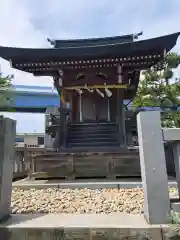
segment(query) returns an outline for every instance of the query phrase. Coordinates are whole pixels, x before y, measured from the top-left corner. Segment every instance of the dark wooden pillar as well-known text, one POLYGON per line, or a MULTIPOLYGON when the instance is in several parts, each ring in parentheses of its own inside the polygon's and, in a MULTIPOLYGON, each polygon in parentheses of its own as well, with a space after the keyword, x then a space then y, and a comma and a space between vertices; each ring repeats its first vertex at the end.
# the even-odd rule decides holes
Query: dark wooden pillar
POLYGON ((68 96, 69 104, 70 111, 69 116, 71 122, 73 119, 73 110, 74 112, 73 103, 73 92, 74 91, 70 92, 68 96))
POLYGON ((65 125, 65 112, 66 110, 64 104, 64 98, 63 89, 61 86, 60 99, 60 121, 59 136, 59 149, 63 149, 65 146, 65 132, 64 130, 66 126, 65 125))
POLYGON ((119 135, 120 145, 122 146, 126 145, 126 139, 125 122, 125 114, 123 102, 124 98, 124 90, 122 89, 117 89, 117 121, 119 129, 119 135))
MULTIPOLYGON (((125 116, 123 100, 124 100, 124 89, 117 89, 117 118, 119 129, 119 137, 121 147, 126 145, 126 139, 125 122, 125 116)), ((118 65, 117 70, 117 80, 118 84, 122 84, 123 82, 123 74, 122 66, 120 65, 118 65)))
POLYGON ((57 130, 56 141, 58 142, 57 146, 57 150, 60 151, 64 149, 65 148, 65 144, 66 122, 66 109, 64 96, 63 81, 63 71, 61 70, 57 72, 59 73, 59 75, 58 77, 54 77, 54 83, 57 90, 59 94, 60 98, 60 109, 59 107, 60 115, 60 125, 58 131, 57 130))

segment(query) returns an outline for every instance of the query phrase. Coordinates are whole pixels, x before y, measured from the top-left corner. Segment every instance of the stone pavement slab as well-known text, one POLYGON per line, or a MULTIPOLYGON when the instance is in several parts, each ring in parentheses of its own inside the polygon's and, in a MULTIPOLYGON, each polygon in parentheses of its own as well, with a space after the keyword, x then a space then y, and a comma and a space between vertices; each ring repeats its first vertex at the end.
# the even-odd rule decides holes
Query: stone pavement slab
POLYGON ((28 214, 24 215, 22 214, 12 215, 12 217, 4 223, 0 224, 0 227, 15 228, 67 228, 65 227, 72 228, 134 228, 147 228, 160 227, 160 225, 155 225, 155 226, 147 224, 145 220, 143 215, 132 215, 124 213, 114 213, 110 214, 28 214))
POLYGON ((140 239, 150 239, 155 240, 170 239, 165 237, 169 232, 170 226, 166 225, 149 225, 145 220, 143 215, 132 215, 125 213, 115 213, 111 214, 44 214, 46 215, 41 214, 13 215, 10 219, 5 222, 0 224, 0 236, 5 240, 21 240, 30 239, 34 240, 36 239, 41 240, 60 239, 75 240, 73 239, 86 240, 99 240, 110 239, 114 240, 119 239, 138 239, 141 235, 140 239), (142 238, 143 237, 147 236, 150 238, 142 238))

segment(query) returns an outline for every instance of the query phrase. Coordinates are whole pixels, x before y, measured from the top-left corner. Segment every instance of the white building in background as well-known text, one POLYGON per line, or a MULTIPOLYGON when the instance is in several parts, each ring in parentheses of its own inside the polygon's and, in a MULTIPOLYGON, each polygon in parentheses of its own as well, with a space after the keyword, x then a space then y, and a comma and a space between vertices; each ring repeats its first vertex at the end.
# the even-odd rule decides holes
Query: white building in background
POLYGON ((25 144, 27 144, 27 147, 33 148, 34 147, 38 147, 43 148, 44 146, 44 134, 42 133, 20 133, 18 134, 17 132, 15 141, 16 147, 24 147, 25 144))

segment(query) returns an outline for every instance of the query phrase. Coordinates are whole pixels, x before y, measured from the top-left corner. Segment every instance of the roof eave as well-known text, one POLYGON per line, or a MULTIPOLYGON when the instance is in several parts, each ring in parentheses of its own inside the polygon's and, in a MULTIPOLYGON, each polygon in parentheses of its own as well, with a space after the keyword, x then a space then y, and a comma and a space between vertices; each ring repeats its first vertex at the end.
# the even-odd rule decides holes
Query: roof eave
POLYGON ((35 62, 35 64, 39 62, 56 61, 61 61, 71 59, 94 59, 101 58, 105 57, 106 58, 119 55, 120 56, 142 54, 146 55, 151 54, 159 54, 159 53, 163 54, 165 49, 167 53, 175 46, 177 39, 180 33, 175 33, 173 34, 157 38, 139 41, 131 43, 116 44, 108 45, 81 47, 64 48, 56 49, 34 49, 20 48, 0 47, 0 56, 3 58, 12 62, 14 67, 17 68, 16 63, 20 64, 23 63, 31 63, 35 62))

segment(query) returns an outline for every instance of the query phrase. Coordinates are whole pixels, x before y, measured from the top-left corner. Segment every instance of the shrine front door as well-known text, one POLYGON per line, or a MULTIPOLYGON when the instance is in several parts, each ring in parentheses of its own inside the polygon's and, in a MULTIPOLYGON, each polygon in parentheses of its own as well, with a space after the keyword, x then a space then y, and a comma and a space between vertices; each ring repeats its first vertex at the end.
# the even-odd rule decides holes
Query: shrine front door
POLYGON ((94 101, 92 99, 85 96, 82 96, 82 121, 96 121, 96 107, 94 101))
POLYGON ((109 112, 108 106, 109 108, 108 101, 108 97, 105 96, 104 98, 100 97, 97 98, 96 103, 96 120, 99 121, 107 121, 109 120, 108 115, 108 110, 109 112))
POLYGON ((85 96, 81 96, 81 101, 82 121, 108 121, 109 119, 109 105, 108 101, 109 101, 108 97, 101 98, 103 97, 100 96, 94 95, 96 96, 87 97, 85 96))

